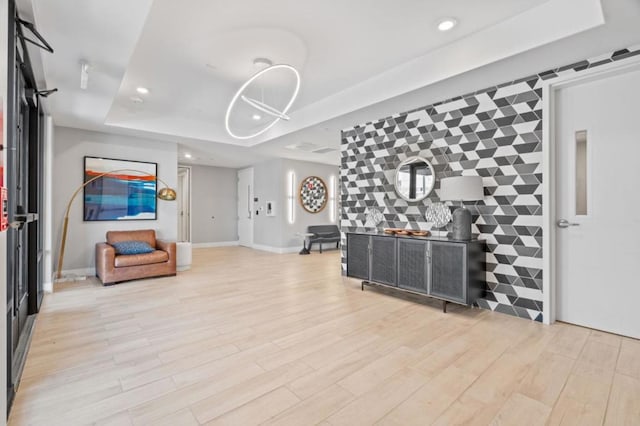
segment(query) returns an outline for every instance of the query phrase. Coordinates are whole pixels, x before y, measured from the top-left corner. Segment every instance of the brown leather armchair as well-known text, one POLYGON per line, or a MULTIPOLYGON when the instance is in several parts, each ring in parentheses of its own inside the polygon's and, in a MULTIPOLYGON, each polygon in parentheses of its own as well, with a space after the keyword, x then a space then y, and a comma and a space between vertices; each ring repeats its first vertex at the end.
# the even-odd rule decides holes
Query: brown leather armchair
POLYGON ((156 240, 155 230, 135 230, 133 231, 110 231, 106 233, 106 242, 96 244, 96 274, 104 285, 109 285, 128 280, 151 277, 171 275, 176 275, 176 243, 156 240), (127 255, 116 255, 114 247, 110 244, 125 241, 145 241, 152 247, 157 249, 153 252, 145 254, 127 255))

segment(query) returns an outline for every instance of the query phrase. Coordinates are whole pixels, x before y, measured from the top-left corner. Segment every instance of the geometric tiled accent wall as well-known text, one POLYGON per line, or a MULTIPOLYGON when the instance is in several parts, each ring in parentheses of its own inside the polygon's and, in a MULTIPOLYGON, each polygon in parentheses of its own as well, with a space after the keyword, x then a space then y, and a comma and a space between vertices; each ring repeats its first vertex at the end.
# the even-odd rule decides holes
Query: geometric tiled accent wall
MULTIPOLYGON (((473 214, 473 232, 487 243, 487 291, 485 297, 476 303, 479 307, 542 322, 543 283, 542 278, 542 101, 542 82, 562 74, 579 71, 640 54, 639 46, 538 74, 365 124, 342 132, 340 181, 341 189, 341 227, 343 232, 363 228, 365 223, 365 209, 376 206, 383 214, 386 220, 379 226, 418 229, 430 229, 424 217, 428 204, 438 200, 440 178, 461 175, 478 175, 482 177, 485 190, 484 201, 464 203, 473 214), (396 167, 405 159, 416 154, 427 158, 434 167, 437 178, 435 188, 428 199, 414 204, 397 197, 393 184, 396 167)), ((346 273, 346 244, 343 244, 342 269, 346 273)))

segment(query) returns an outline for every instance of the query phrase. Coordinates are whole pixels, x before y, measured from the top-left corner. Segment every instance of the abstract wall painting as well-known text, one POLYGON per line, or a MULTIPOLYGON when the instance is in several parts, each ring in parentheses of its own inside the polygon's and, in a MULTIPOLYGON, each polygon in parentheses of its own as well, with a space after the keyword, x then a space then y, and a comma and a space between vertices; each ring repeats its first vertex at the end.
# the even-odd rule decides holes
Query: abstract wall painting
POLYGON ((121 160, 86 156, 84 160, 84 182, 97 178, 84 187, 84 221, 157 220, 157 163, 121 160))

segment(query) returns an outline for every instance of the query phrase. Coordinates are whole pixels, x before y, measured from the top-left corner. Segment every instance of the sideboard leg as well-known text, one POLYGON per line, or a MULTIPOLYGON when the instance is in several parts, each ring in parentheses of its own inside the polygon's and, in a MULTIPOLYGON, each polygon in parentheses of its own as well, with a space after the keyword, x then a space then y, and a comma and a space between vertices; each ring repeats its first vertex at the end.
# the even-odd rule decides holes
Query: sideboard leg
POLYGON ((443 313, 447 313, 447 306, 448 302, 447 301, 443 301, 442 308, 443 306, 443 313))
POLYGON ((361 291, 364 291, 364 281, 362 281, 361 284, 361 291))

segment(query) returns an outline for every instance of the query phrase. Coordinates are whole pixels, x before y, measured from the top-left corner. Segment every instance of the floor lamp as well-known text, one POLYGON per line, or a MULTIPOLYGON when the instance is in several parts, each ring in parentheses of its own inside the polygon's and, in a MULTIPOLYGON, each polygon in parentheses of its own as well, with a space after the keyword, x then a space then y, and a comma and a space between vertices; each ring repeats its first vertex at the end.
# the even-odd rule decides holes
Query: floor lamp
POLYGON ((102 173, 86 181, 77 188, 73 193, 67 205, 64 218, 63 227, 63 231, 61 240, 56 278, 58 280, 62 278, 62 270, 64 257, 70 210, 72 204, 79 192, 89 184, 97 180, 98 179, 113 173, 130 172, 138 173, 142 175, 153 176, 165 186, 157 192, 157 197, 162 200, 169 201, 175 201, 177 197, 176 191, 170 187, 162 180, 156 176, 144 171, 133 169, 118 169, 102 173))

